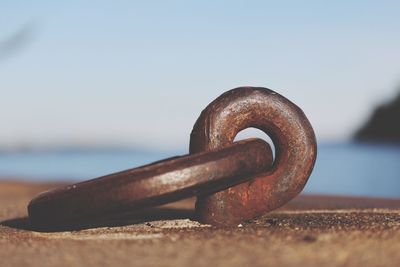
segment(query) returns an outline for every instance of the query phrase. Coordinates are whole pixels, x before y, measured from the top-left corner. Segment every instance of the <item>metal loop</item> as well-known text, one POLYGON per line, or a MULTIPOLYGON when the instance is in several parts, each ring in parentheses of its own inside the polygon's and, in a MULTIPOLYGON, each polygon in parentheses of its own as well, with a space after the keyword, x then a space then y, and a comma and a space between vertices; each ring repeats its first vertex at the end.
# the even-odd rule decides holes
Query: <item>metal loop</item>
POLYGON ((36 229, 54 230, 79 226, 95 220, 108 214, 116 214, 128 211, 136 211, 144 208, 163 204, 185 198, 215 192, 248 180, 256 174, 270 168, 272 161, 272 153, 268 144, 260 139, 247 139, 215 151, 177 157, 157 162, 149 165, 120 172, 83 182, 59 188, 40 194, 29 203, 28 209, 30 221, 36 229))
POLYGON ((316 158, 316 139, 311 125, 301 109, 281 95, 267 88, 241 87, 229 91, 223 94, 207 106, 196 122, 191 134, 190 145, 190 153, 219 149, 232 143, 238 132, 249 127, 254 127, 260 129, 270 136, 274 143, 276 150, 276 157, 273 168, 259 175, 252 181, 237 185, 226 190, 207 196, 197 197, 196 210, 200 221, 215 225, 234 225, 280 207, 299 193, 304 187, 313 168, 316 158))

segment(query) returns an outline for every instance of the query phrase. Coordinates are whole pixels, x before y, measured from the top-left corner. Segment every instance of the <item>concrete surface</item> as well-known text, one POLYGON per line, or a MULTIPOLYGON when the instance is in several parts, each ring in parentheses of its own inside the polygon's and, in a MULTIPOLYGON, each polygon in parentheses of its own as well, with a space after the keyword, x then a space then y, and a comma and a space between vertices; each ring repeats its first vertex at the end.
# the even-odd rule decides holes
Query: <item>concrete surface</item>
POLYGON ((400 266, 400 200, 391 200, 333 197, 311 196, 300 196, 282 208, 257 219, 232 228, 215 228, 192 221, 193 199, 183 201, 151 211, 140 216, 128 214, 100 223, 94 228, 80 230, 48 233, 33 231, 26 217, 26 205, 35 194, 54 185, 7 182, 2 181, 0 187, 0 266, 176 266, 348 266, 400 266))

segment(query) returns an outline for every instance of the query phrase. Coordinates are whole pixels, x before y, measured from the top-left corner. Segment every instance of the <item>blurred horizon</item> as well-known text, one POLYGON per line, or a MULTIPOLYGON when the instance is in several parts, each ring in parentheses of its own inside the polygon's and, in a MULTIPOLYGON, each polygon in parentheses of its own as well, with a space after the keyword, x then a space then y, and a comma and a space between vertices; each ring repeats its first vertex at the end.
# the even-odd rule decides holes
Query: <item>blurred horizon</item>
MULTIPOLYGON (((340 144, 320 144, 318 148, 316 165, 303 191, 308 194, 319 194, 342 195, 393 198, 400 198, 400 181, 399 176, 400 168, 398 164, 400 157, 400 144, 395 145, 366 143, 344 143, 340 144)), ((21 153, 0 153, 0 181, 37 182, 61 182, 68 183, 77 182, 144 165, 162 159, 186 153, 188 151, 140 151, 125 149, 121 150, 71 150, 61 151, 57 150, 39 151, 33 151, 21 153)))

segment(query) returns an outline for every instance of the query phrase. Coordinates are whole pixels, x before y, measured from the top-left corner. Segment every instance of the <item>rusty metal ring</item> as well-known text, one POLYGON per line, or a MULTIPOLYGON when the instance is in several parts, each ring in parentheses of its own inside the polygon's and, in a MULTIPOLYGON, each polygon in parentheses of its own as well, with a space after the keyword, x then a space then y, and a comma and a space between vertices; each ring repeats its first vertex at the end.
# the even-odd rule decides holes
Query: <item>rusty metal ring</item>
POLYGON ((161 161, 145 166, 124 171, 42 193, 32 200, 28 207, 29 218, 33 226, 39 229, 51 230, 79 224, 109 213, 116 213, 158 205, 188 197, 211 193, 224 189, 249 179, 256 174, 264 171, 272 165, 272 153, 269 145, 261 139, 248 139, 219 150, 172 158, 161 161))
POLYGON ((316 155, 316 139, 311 125, 301 109, 284 97, 269 89, 257 87, 241 87, 226 92, 211 103, 203 111, 195 124, 191 134, 190 145, 190 153, 197 153, 203 151, 208 151, 221 148, 232 143, 238 132, 249 127, 254 127, 263 131, 271 137, 276 149, 274 165, 271 169, 259 175, 255 179, 209 196, 199 197, 196 204, 196 211, 200 221, 220 226, 233 225, 260 215, 283 205, 299 193, 306 183, 315 163, 316 155))

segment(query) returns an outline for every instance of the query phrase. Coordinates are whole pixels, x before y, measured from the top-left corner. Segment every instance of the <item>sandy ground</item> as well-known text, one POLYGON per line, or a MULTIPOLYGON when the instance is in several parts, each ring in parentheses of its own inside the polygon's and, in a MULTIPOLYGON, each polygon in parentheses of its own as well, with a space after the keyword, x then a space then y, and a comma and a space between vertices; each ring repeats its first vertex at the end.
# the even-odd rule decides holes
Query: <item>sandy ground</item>
POLYGON ((26 216, 26 205, 35 194, 55 185, 6 182, 2 181, 0 187, 0 266, 199 266, 363 266, 400 266, 400 200, 388 200, 311 196, 300 196, 282 208, 257 219, 232 228, 216 228, 198 223, 191 219, 193 215, 193 198, 157 209, 139 218, 127 214, 111 221, 100 223, 96 227, 80 230, 48 233, 33 231, 26 216))

